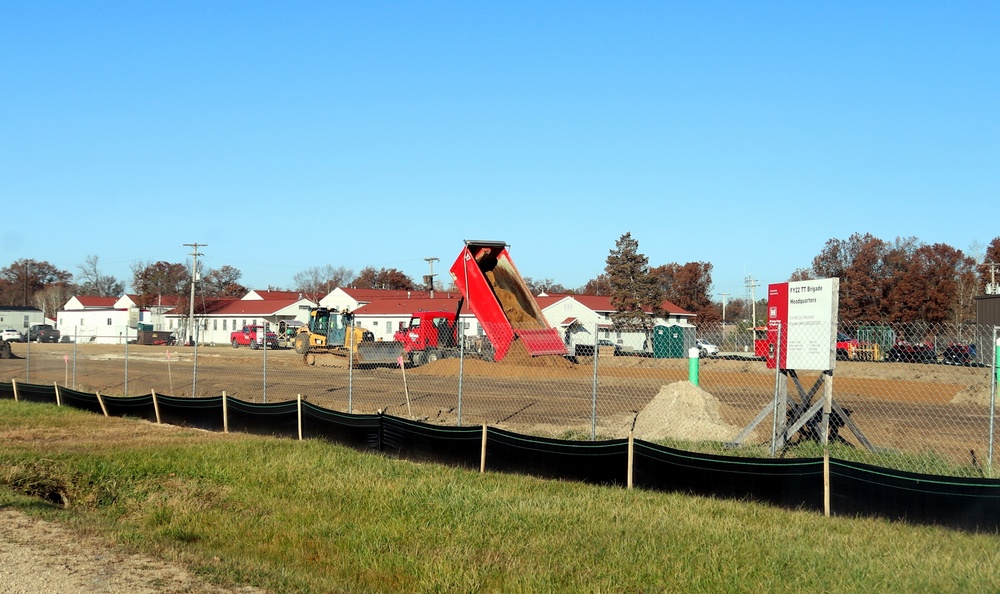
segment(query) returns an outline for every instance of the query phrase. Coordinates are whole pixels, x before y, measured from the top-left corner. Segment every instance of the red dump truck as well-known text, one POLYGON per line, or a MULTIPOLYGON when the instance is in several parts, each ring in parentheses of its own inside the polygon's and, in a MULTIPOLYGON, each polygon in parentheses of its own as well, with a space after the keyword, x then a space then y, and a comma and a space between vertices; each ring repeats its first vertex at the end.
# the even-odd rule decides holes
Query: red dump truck
POLYGON ((450 269, 451 275, 465 302, 481 324, 492 346, 493 356, 497 362, 505 357, 514 341, 519 340, 530 356, 549 355, 567 355, 566 347, 558 331, 550 326, 544 317, 537 303, 510 257, 506 242, 498 241, 466 240, 465 246, 450 269))
POLYGON ((511 260, 505 242, 467 240, 466 245, 451 268, 451 275, 462 296, 455 311, 420 311, 413 313, 407 327, 395 333, 394 339, 401 344, 411 365, 416 366, 442 359, 458 357, 462 352, 467 357, 499 361, 505 357, 515 340, 520 340, 529 355, 567 355, 567 350, 557 330, 550 327, 524 281, 511 260), (485 331, 486 337, 466 337, 460 330, 459 314, 466 303, 485 331))

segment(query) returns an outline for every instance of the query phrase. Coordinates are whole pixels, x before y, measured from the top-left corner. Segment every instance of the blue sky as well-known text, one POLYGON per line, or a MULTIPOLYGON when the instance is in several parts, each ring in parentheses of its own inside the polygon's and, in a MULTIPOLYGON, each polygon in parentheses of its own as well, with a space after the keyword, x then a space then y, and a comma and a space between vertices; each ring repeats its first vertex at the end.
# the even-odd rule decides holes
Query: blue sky
POLYGON ((0 268, 20 258, 42 259, 75 274, 88 255, 99 256, 102 272, 128 282, 132 262, 185 262, 196 241, 207 267, 236 266, 250 288, 290 287, 294 273, 316 266, 398 268, 417 280, 428 271, 427 257, 440 257, 434 272, 444 274, 467 239, 504 240, 522 275, 577 287, 599 274, 618 237, 629 231, 653 266, 674 262, 711 261, 716 294, 746 295, 744 279, 751 274, 763 287, 809 265, 828 239, 867 232, 886 240, 909 236, 966 250, 1000 236, 1000 3, 988 2, 77 2, 0 3, 0 268))

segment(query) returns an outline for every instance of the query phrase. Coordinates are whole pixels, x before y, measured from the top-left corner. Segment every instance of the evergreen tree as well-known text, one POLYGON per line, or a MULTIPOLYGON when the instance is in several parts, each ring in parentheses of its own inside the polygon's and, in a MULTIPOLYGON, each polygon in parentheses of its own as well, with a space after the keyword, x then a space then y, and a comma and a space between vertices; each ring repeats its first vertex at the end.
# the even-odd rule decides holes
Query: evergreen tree
POLYGON ((615 249, 611 251, 606 261, 605 271, 610 285, 609 294, 612 306, 617 310, 612 314, 613 321, 643 328, 651 328, 656 318, 662 316, 663 293, 655 278, 650 273, 647 257, 638 251, 638 241, 632 238, 630 233, 626 233, 617 240, 615 249))

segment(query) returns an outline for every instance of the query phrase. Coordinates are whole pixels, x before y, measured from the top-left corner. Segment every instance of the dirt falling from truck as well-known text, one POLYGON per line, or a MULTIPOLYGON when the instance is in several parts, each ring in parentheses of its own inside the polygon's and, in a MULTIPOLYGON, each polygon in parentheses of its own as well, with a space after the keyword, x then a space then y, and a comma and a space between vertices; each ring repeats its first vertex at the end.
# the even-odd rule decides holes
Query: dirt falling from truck
POLYGON ((538 321, 530 311, 530 307, 521 302, 517 285, 508 271, 501 266, 497 266, 494 270, 484 273, 493 289, 508 320, 514 328, 545 328, 543 324, 538 321))

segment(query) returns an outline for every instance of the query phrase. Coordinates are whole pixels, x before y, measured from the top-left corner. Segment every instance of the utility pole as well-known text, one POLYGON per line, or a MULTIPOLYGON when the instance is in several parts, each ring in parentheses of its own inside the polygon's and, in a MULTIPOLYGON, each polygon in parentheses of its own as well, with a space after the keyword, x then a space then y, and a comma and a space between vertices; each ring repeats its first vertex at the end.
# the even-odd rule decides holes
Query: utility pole
POLYGON ((1000 294, 1000 288, 996 281, 996 272, 999 267, 1000 269, 1000 263, 990 261, 980 265, 983 267, 988 267, 990 271, 990 281, 985 288, 985 294, 990 295, 995 295, 1000 294))
POLYGON ((721 340, 724 344, 726 340, 726 309, 728 293, 719 293, 718 295, 722 297, 722 314, 721 327, 722 333, 721 340))
POLYGON ((209 244, 190 243, 192 244, 184 244, 184 246, 193 248, 191 255, 193 259, 192 263, 191 280, 190 306, 189 321, 189 339, 188 344, 193 347, 195 335, 194 325, 195 285, 198 277, 197 258, 203 254, 198 252, 198 247, 205 247, 209 244))
POLYGON ((727 297, 731 294, 725 293, 720 293, 716 295, 722 296, 722 323, 724 329, 726 318, 726 313, 727 297))
POLYGON ((440 260, 436 257, 428 257, 423 259, 428 262, 430 267, 430 273, 428 276, 429 281, 427 284, 429 285, 430 297, 433 298, 434 296, 434 273, 433 271, 434 263, 440 260))
POLYGON ((756 279, 753 278, 752 275, 748 275, 745 280, 746 286, 752 305, 752 328, 756 329, 756 307, 755 290, 758 285, 756 279))

